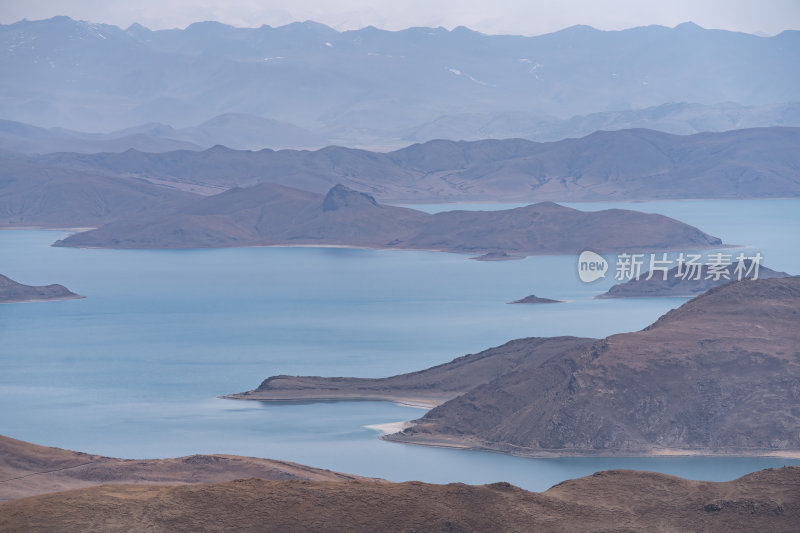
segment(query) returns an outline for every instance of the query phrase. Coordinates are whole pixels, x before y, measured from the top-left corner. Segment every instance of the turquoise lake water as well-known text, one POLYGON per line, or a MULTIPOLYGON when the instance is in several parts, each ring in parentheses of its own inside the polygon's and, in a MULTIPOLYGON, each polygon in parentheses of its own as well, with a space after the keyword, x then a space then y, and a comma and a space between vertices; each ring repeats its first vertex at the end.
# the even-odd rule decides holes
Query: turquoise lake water
MULTIPOLYGON (((573 256, 534 257, 519 261, 475 262, 457 254, 314 248, 250 248, 207 250, 81 250, 50 247, 62 231, 0 231, 0 272, 27 284, 61 283, 88 298, 75 301, 0 305, 0 434, 43 444, 114 456, 140 458, 220 452, 290 460, 315 466, 394 480, 484 483, 504 480, 532 490, 543 490, 563 480, 611 468, 654 470, 696 479, 726 480, 763 467, 796 464, 800 461, 760 458, 613 458, 527 459, 482 452, 419 447, 383 442, 366 425, 419 418, 425 411, 384 402, 267 403, 220 400, 219 395, 255 388, 265 377, 277 374, 374 377, 421 369, 521 337, 562 335, 601 336, 640 329, 685 299, 592 300, 614 283, 611 278, 590 285, 579 282, 573 256), (531 294, 570 301, 558 306, 526 306, 505 303, 531 294)), ((696 201, 570 205, 584 209, 623 207, 674 216, 749 252, 761 251, 767 267, 800 274, 800 200, 756 200, 752 201, 696 201)))

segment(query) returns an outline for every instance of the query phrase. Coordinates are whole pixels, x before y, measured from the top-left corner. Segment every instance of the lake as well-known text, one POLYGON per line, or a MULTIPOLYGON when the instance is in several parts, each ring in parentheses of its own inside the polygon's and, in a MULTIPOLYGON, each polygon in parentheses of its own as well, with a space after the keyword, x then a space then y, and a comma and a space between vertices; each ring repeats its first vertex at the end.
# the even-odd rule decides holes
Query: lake
MULTIPOLYGON (((521 261, 477 262, 456 254, 328 248, 253 248, 193 250, 84 250, 50 247, 64 232, 0 230, 0 272, 26 284, 60 283, 88 298, 74 301, 0 305, 0 434, 42 444, 113 456, 139 458, 179 456, 197 453, 229 453, 289 460, 324 468, 394 480, 483 483, 507 481, 531 490, 543 490, 560 481, 611 468, 654 470, 695 479, 726 480, 760 468, 800 463, 793 460, 769 458, 593 458, 529 459, 484 452, 430 448, 383 442, 367 425, 419 418, 425 411, 384 402, 268 403, 221 400, 216 396, 255 388, 266 377, 277 374, 376 377, 425 368, 520 337, 565 335, 600 336, 641 329, 685 299, 592 300, 614 283, 612 276, 591 285, 578 281, 575 256, 531 257, 521 261), (506 305, 529 294, 570 301, 556 306, 506 305)), ((800 200, 708 201, 692 201, 569 205, 590 210, 618 206, 674 216, 747 251, 761 251, 766 267, 800 273, 800 200)))

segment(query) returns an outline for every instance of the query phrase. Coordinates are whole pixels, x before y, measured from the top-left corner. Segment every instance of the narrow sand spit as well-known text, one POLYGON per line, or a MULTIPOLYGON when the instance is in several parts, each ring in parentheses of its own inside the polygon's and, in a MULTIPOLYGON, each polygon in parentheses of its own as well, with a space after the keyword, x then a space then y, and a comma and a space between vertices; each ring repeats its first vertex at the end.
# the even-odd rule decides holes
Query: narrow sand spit
POLYGON ((380 424, 368 425, 363 427, 376 430, 384 434, 391 434, 400 432, 412 425, 412 423, 408 421, 402 421, 398 422, 393 422, 380 424))

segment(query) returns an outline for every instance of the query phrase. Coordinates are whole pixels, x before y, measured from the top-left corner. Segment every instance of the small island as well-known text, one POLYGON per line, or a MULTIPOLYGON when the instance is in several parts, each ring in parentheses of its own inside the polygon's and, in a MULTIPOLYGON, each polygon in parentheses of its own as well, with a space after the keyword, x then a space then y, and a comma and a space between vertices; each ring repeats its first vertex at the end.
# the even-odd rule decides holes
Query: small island
POLYGON ((489 252, 482 255, 469 258, 477 261, 499 261, 520 260, 525 258, 524 256, 516 255, 510 255, 504 251, 492 251, 494 252, 489 252))
POLYGON ((380 249, 439 251, 479 256, 483 260, 506 260, 536 255, 577 254, 586 249, 609 252, 716 248, 722 246, 722 240, 672 218, 630 210, 614 209, 582 211, 550 202, 541 202, 517 208, 492 211, 451 210, 432 214, 413 209, 382 204, 369 194, 351 189, 341 184, 335 185, 325 195, 270 183, 264 183, 246 188, 236 188, 191 202, 174 211, 158 215, 121 219, 93 230, 75 234, 56 242, 53 246, 128 249, 179 249, 245 246, 339 246, 380 249))
POLYGON ((32 286, 19 283, 5 276, 0 274, 0 303, 9 303, 32 302, 77 299, 85 298, 84 296, 74 293, 62 285, 54 284, 43 286, 32 286))
POLYGON ((521 299, 510 302, 507 303, 512 304, 544 304, 561 303, 565 303, 560 300, 556 300, 548 298, 542 298, 532 294, 521 299))

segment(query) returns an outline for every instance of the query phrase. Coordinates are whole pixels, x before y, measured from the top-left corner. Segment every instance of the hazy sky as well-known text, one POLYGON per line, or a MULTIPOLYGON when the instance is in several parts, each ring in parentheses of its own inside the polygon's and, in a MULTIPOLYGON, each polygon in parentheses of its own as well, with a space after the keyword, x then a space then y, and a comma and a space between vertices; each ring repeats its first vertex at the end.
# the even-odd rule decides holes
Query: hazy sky
POLYGON ((449 28, 462 25, 487 33, 507 33, 533 35, 554 31, 576 24, 586 24, 602 29, 618 29, 651 24, 671 26, 690 20, 704 27, 774 34, 786 29, 800 29, 800 0, 481 0, 297 0, 289 1, 263 0, 0 0, 0 23, 11 23, 23 18, 37 19, 60 15, 126 27, 136 21, 154 29, 183 27, 195 21, 216 20, 238 26, 282 25, 294 21, 311 19, 341 30, 359 28, 370 25, 392 30, 415 26, 442 26, 449 28))

